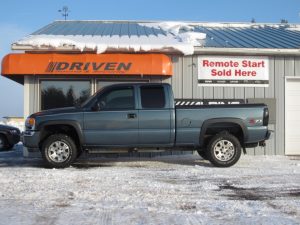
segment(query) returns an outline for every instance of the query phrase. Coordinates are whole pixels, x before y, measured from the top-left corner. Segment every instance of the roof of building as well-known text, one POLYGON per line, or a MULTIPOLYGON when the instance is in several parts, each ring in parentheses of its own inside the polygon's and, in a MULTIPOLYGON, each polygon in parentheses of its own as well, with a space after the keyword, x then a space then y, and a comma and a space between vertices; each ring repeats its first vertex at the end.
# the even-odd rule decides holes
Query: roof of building
POLYGON ((194 53, 195 48, 216 48, 269 49, 300 49, 300 25, 296 24, 271 24, 249 23, 216 23, 184 22, 162 22, 128 21, 55 21, 17 42, 13 44, 13 49, 30 50, 73 49, 84 51, 89 50, 93 50, 99 53, 112 50, 133 51, 137 52, 142 51, 179 51, 186 55, 194 53))

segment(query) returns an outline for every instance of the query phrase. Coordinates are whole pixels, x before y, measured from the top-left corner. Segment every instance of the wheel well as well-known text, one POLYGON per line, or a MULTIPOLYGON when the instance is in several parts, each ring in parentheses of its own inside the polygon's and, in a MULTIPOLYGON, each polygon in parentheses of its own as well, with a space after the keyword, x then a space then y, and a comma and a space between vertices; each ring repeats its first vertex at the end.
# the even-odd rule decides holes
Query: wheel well
POLYGON ((41 133, 40 141, 39 144, 39 148, 41 149, 43 142, 50 136, 54 134, 65 134, 72 138, 76 145, 79 152, 81 150, 81 146, 78 134, 76 130, 72 125, 58 124, 56 125, 46 125, 43 129, 41 133))
POLYGON ((245 135, 242 128, 239 124, 231 122, 220 122, 218 123, 214 123, 209 125, 206 130, 204 136, 204 140, 203 145, 206 146, 210 140, 212 136, 222 132, 227 132, 237 137, 243 147, 244 139, 244 135, 245 135))

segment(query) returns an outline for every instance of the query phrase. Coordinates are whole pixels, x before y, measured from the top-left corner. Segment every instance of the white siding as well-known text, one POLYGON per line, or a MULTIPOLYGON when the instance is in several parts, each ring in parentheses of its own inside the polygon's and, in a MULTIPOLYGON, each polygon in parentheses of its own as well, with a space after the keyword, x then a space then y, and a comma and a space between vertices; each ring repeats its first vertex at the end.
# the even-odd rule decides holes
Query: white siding
POLYGON ((300 110, 300 104, 299 100, 300 96, 300 78, 294 78, 286 78, 285 89, 286 87, 285 94, 286 106, 285 111, 286 115, 285 116, 285 123, 286 121, 285 128, 285 141, 286 139, 285 146, 285 154, 290 155, 300 155, 300 147, 299 149, 300 143, 300 116, 299 118, 300 110))

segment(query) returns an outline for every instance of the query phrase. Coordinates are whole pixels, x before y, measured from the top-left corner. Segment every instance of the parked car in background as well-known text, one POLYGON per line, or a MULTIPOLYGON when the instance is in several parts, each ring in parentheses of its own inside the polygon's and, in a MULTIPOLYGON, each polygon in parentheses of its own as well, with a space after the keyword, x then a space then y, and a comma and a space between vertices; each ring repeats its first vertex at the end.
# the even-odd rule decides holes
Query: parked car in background
POLYGON ((0 125, 0 150, 7 150, 12 149, 14 145, 18 143, 20 140, 20 135, 21 133, 19 129, 15 127, 4 125, 0 125))

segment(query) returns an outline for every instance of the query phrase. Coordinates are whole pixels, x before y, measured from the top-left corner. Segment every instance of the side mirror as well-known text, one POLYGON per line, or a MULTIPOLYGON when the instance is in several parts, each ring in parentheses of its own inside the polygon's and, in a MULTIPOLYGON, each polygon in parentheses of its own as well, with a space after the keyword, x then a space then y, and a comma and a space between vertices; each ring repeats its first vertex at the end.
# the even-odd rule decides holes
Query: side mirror
POLYGON ((91 109, 93 110, 91 111, 99 111, 105 109, 106 104, 105 103, 104 101, 99 101, 101 102, 97 101, 91 109))
POLYGON ((100 111, 101 107, 100 108, 100 104, 101 103, 97 102, 92 106, 91 110, 92 108, 92 111, 100 111))

